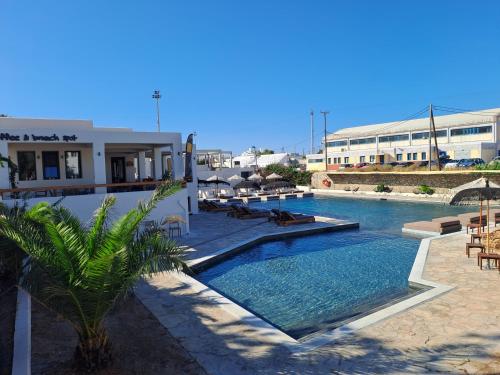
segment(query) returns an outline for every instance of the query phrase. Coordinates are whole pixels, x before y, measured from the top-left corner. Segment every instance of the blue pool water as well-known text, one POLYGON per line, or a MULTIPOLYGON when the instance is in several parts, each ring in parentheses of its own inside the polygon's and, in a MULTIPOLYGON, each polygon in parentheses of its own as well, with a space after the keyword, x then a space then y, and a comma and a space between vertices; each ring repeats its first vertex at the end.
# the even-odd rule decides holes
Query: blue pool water
MULTIPOLYGON (((360 229, 314 235, 268 242, 257 245, 198 274, 197 279, 274 325, 294 338, 299 338, 314 332, 334 325, 395 299, 409 294, 408 278, 420 241, 400 234, 403 223, 462 213, 464 208, 435 204, 422 204, 358 199, 317 197, 311 198, 282 201, 280 208, 292 211, 351 220, 360 222, 360 229)), ((278 201, 253 205, 268 208, 278 208, 278 201)))

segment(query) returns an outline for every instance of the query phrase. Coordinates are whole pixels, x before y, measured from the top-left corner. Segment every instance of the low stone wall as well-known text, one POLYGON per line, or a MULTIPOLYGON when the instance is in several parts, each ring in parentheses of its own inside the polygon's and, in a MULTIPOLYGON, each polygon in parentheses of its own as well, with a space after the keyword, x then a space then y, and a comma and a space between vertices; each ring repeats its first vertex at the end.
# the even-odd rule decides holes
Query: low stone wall
POLYGON ((447 194, 451 189, 477 179, 481 177, 485 177, 500 185, 500 172, 464 171, 457 171, 455 172, 405 172, 401 173, 393 172, 336 172, 332 173, 318 172, 313 174, 311 183, 313 188, 321 189, 340 190, 359 188, 360 191, 373 191, 378 184, 384 184, 392 188, 394 192, 403 193, 409 193, 413 192, 415 188, 421 185, 427 185, 435 189, 435 192, 441 194, 447 194), (327 187, 323 182, 325 180, 330 181, 331 186, 327 187))

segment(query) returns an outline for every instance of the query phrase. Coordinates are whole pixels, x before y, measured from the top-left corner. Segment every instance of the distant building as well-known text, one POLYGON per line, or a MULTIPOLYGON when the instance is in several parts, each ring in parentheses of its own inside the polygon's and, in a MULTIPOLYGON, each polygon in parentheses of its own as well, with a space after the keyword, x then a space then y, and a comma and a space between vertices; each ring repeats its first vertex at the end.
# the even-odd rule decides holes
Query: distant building
MULTIPOLYGON (((343 164, 370 163, 382 163, 413 161, 424 161, 429 159, 429 117, 406 121, 401 121, 345 128, 328 135, 326 140, 328 153, 327 159, 329 170, 336 170, 343 164)), ((498 155, 500 147, 498 135, 500 108, 448 115, 434 117, 439 154, 446 155, 453 159, 481 158, 488 162, 498 155)), ((309 154, 307 158, 307 170, 314 171, 325 170, 324 154, 309 154)), ((432 138, 432 150, 434 158, 436 150, 432 138)))
POLYGON ((246 168, 244 167, 259 168, 263 168, 271 164, 279 164, 287 166, 291 165, 290 164, 290 158, 289 154, 285 153, 280 153, 260 155, 245 153, 234 158, 233 161, 234 167, 239 167, 246 168))

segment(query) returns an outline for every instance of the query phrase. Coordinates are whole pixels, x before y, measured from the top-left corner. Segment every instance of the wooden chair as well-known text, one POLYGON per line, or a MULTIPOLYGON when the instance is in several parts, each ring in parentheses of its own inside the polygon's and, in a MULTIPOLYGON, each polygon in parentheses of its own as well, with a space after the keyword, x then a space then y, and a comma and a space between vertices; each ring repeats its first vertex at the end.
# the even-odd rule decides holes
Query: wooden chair
POLYGON ((483 244, 479 243, 467 243, 466 246, 466 254, 469 259, 470 255, 470 249, 474 249, 475 248, 480 250, 480 253, 485 251, 485 247, 483 244))
POLYGON ((481 252, 477 254, 478 266, 480 266, 481 271, 482 269, 482 264, 484 259, 489 260, 494 260, 495 264, 495 268, 496 266, 499 270, 500 273, 499 262, 500 264, 500 254, 498 253, 489 253, 481 252))

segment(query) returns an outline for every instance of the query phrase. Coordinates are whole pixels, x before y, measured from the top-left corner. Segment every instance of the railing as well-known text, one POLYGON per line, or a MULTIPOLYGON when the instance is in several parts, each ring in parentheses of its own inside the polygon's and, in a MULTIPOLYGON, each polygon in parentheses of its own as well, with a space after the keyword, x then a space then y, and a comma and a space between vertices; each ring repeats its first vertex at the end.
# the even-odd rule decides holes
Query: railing
MULTIPOLYGON (((27 188, 0 189, 0 195, 3 200, 6 195, 13 198, 19 198, 26 194, 33 193, 32 197, 68 196, 73 195, 78 195, 95 194, 95 188, 106 188, 107 193, 153 190, 165 181, 142 181, 144 182, 100 184, 63 185, 59 186, 31 187, 27 188)), ((182 187, 185 187, 184 182, 182 187)))

